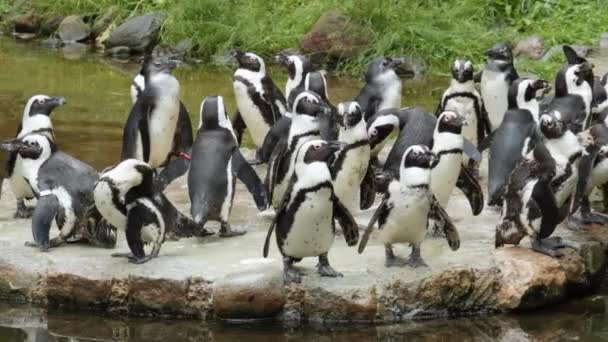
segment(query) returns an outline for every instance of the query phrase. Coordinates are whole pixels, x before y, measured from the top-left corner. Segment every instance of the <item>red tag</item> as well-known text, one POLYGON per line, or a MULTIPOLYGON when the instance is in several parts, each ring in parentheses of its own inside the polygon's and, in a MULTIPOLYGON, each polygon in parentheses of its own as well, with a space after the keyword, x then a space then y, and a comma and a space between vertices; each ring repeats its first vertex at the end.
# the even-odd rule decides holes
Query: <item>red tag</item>
POLYGON ((191 161, 192 159, 192 157, 188 154, 184 152, 180 152, 179 154, 178 152, 178 157, 180 157, 191 161))

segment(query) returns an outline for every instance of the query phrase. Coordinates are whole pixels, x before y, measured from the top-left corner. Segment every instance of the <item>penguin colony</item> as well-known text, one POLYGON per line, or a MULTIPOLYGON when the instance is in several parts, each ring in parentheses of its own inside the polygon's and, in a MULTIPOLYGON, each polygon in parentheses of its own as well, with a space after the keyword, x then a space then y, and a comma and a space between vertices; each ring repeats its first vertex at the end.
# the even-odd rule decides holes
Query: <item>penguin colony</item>
POLYGON ((25 244, 45 252, 64 243, 84 240, 96 246, 112 248, 123 230, 130 251, 113 254, 138 264, 158 256, 164 240, 215 234, 204 226, 209 221, 219 221, 221 238, 246 234, 229 226, 237 178, 244 183, 259 211, 275 210, 263 248, 263 257, 268 255, 273 234, 283 259, 285 281, 300 282, 303 274, 293 265, 306 257, 317 257, 320 276, 335 277, 343 275, 330 265, 329 252, 336 236, 343 236, 348 246, 356 246, 362 254, 375 226, 379 228, 378 239, 385 245, 385 266, 426 267, 421 246, 427 236, 444 237, 453 251, 460 247, 459 233, 445 209, 455 186, 465 194, 474 216, 482 212, 485 202, 502 210, 495 232, 495 246, 516 245, 527 235, 534 251, 559 258, 561 248, 575 246, 551 233, 564 220, 571 229, 608 222, 608 216, 591 210, 589 197, 593 189, 608 184, 608 106, 606 85, 608 76, 595 79, 592 64, 564 45, 566 62, 555 78, 553 96, 545 96, 551 88, 548 81, 518 77, 510 47, 499 43, 486 52, 488 58, 484 69, 476 74, 471 60, 457 58, 451 69, 452 78, 433 115, 417 107, 401 107, 402 80, 407 64, 405 58, 380 57, 373 60, 364 76, 365 85, 353 101, 331 105, 324 71, 315 70, 307 56, 280 54, 272 58, 289 73, 284 92, 273 82, 261 57, 251 52, 233 51, 232 56, 239 63, 232 82, 238 110, 231 120, 222 96, 208 96, 200 103, 198 128, 194 136, 188 112, 179 97, 180 83, 172 73, 177 63, 168 57, 147 55, 131 86, 132 105, 124 129, 120 162, 98 173, 91 166, 58 150, 50 114, 67 102, 62 98, 36 94, 28 100, 15 138, 0 144, 8 157, 5 175, 18 202, 15 218, 31 218, 33 241, 25 244), (168 184, 189 171, 187 178, 191 215, 181 214, 162 192, 168 184), (244 129, 248 130, 257 149, 256 160, 246 161, 239 149, 244 129), (371 208, 377 195, 381 200, 368 224, 360 227, 351 213, 371 208), (481 152, 489 150, 486 199, 479 182, 481 152), (392 246, 401 243, 411 245, 410 257, 396 256, 392 246), (386 158, 378 154, 392 134, 396 137, 386 158), (254 170, 253 164, 268 164, 262 180, 254 170), (60 234, 50 239, 51 222, 55 221, 60 234), (26 206, 24 200, 37 199, 34 209, 26 206))

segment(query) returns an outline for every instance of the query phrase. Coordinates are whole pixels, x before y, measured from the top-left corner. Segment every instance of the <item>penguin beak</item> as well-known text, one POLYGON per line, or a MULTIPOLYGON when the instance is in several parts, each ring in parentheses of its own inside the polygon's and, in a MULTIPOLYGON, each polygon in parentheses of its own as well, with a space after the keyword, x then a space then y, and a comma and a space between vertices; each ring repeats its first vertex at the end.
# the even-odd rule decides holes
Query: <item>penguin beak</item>
POLYGON ((409 64, 407 59, 403 57, 399 57, 397 58, 391 58, 390 67, 395 70, 398 76, 402 78, 408 79, 415 78, 416 74, 410 62, 409 64))
POLYGON ((455 116, 453 120, 455 125, 460 126, 467 124, 466 120, 464 116, 459 114, 460 115, 455 116))
POLYGON ((399 58, 391 58, 390 66, 394 68, 395 67, 397 67, 405 63, 406 61, 406 59, 402 57, 397 57, 399 58))
POLYGON ((343 143, 338 141, 329 141, 328 144, 329 149, 334 153, 338 151, 346 146, 347 145, 343 143))
POLYGON ((1 149, 10 153, 18 151, 23 147, 26 146, 23 142, 17 139, 13 139, 11 140, 5 141, 0 143, 0 149, 1 149))
POLYGON ((64 106, 63 105, 67 104, 67 101, 62 97, 54 97, 50 99, 51 103, 55 106, 54 107, 64 106))
POLYGON ((278 64, 282 65, 286 65, 288 60, 286 55, 285 55, 281 53, 280 54, 276 54, 273 58, 273 61, 278 64))

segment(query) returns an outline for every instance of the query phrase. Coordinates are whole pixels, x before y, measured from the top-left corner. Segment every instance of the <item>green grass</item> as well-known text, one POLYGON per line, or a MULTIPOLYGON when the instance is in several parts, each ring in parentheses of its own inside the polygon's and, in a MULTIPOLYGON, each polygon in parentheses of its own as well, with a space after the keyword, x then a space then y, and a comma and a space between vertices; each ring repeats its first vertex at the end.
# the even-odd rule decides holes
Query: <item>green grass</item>
MULTIPOLYGON (((348 15, 355 23, 373 28, 374 34, 372 45, 361 55, 338 65, 338 71, 346 74, 359 75, 369 60, 376 55, 410 55, 426 62, 434 72, 446 72, 455 57, 471 57, 479 65, 483 64, 483 51, 498 41, 512 42, 534 34, 544 37, 548 48, 556 44, 596 44, 602 31, 606 30, 604 21, 608 14, 608 1, 600 0, 404 0, 276 0, 272 1, 262 0, 57 0, 51 1, 33 0, 33 7, 41 14, 71 14, 98 15, 111 6, 118 6, 120 19, 151 10, 167 12, 167 19, 162 30, 162 39, 169 44, 191 36, 194 43, 193 55, 207 59, 214 55, 236 47, 268 55, 286 48, 296 47, 300 39, 326 10, 335 9, 348 15)), ((527 61, 518 64, 519 69, 551 79, 562 60, 558 59, 547 63, 527 61)), ((4 6, 16 0, 0 0, 0 12, 4 6)))

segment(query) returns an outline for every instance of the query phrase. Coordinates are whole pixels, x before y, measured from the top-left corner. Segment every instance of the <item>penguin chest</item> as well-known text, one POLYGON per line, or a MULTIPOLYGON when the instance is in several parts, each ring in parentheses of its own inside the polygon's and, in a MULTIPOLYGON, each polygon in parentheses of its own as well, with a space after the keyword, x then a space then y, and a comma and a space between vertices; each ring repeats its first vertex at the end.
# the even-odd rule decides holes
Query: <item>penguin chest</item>
MULTIPOLYGON (((295 166, 295 161, 297 156, 297 152, 300 146, 306 142, 315 139, 319 138, 319 136, 314 134, 309 135, 303 135, 298 138, 292 145, 296 147, 292 150, 288 150, 285 154, 284 159, 281 163, 289 163, 284 174, 279 173, 279 176, 277 180, 277 184, 274 185, 272 202, 274 207, 277 208, 280 206, 280 201, 282 200, 290 180, 294 172, 295 166)), ((279 165, 275 166, 278 167, 279 165)))
POLYGON ((508 92, 509 84, 506 78, 506 74, 487 69, 483 71, 481 82, 481 95, 491 123, 493 127, 498 127, 500 124, 505 113, 508 108, 508 92))
POLYGON ((380 226, 380 238, 385 244, 400 243, 411 243, 418 244, 424 239, 427 230, 428 216, 430 205, 428 189, 404 189, 395 194, 391 193, 391 202, 388 203, 392 207, 383 225, 380 226))
POLYGON ((382 90, 382 100, 379 105, 378 110, 390 108, 401 108, 401 90, 402 86, 401 81, 398 77, 396 79, 392 80, 385 85, 382 90))
POLYGON ((334 182, 334 188, 336 196, 340 199, 342 203, 350 209, 354 207, 354 203, 357 198, 357 193, 367 171, 370 157, 370 146, 364 146, 354 149, 348 150, 341 165, 339 165, 334 182))
POLYGON ((58 187, 48 190, 44 190, 40 192, 40 197, 47 196, 54 196, 57 200, 58 204, 57 213, 55 217, 55 220, 60 231, 60 235, 64 238, 71 236, 78 223, 78 218, 74 209, 73 199, 70 193, 63 187, 58 187))
POLYGON ((23 160, 18 154, 16 157, 14 168, 10 178, 10 185, 12 190, 14 194, 17 199, 29 198, 33 198, 34 194, 31 187, 25 177, 23 171, 23 160))
POLYGON ((520 192, 522 200, 523 206, 519 215, 520 222, 524 223, 524 227, 526 231, 529 236, 535 236, 540 230, 542 216, 534 217, 537 215, 532 215, 530 202, 534 188, 538 181, 536 180, 532 180, 525 184, 524 188, 520 192))
POLYGON ((173 140, 176 128, 179 111, 179 99, 172 97, 161 97, 157 102, 155 108, 149 118, 150 152, 148 163, 152 168, 157 168, 163 164, 166 160, 173 147, 173 140))
POLYGON ((597 186, 603 185, 608 182, 608 158, 604 157, 593 169, 587 186, 586 193, 588 194, 597 186))
POLYGON ((462 162, 462 153, 449 153, 441 155, 439 163, 432 169, 431 176, 431 189, 442 207, 446 208, 449 199, 458 179, 462 162))
MULTIPOLYGON (((233 85, 237 107, 254 142, 258 148, 262 146, 265 137, 270 129, 270 124, 265 121, 262 110, 254 101, 250 93, 249 87, 245 84, 236 80, 233 85)), ((261 83, 259 87, 260 89, 258 95, 258 101, 262 101, 261 83)))
POLYGON ((331 197, 332 192, 331 188, 326 187, 313 192, 308 192, 303 200, 296 210, 293 219, 293 223, 288 229, 286 237, 282 245, 283 254, 289 256, 297 258, 312 257, 328 252, 334 240, 333 211, 333 207, 331 197))
POLYGON ((477 135, 478 115, 475 108, 474 100, 470 98, 466 97, 456 97, 447 101, 444 110, 449 111, 453 111, 465 117, 465 124, 462 128, 462 132, 463 136, 475 145, 477 145, 477 135))
POLYGON ((124 205, 123 202, 124 198, 119 198, 120 194, 119 189, 113 188, 111 184, 101 179, 97 184, 94 190, 94 199, 96 207, 102 216, 111 224, 118 229, 126 229, 126 217, 116 205, 124 205))

